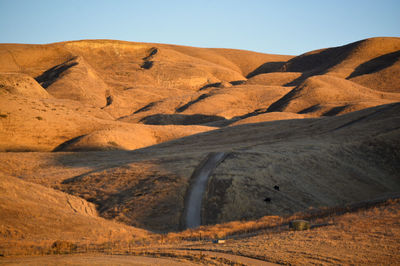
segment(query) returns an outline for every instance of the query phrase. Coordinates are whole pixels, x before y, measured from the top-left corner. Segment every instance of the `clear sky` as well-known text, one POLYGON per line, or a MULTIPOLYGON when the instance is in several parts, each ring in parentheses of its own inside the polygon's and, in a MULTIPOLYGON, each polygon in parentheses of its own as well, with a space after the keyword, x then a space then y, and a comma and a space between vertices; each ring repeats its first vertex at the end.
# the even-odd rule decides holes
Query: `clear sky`
POLYGON ((165 43, 204 47, 219 47, 243 49, 271 53, 296 55, 311 50, 341 45, 362 39, 379 36, 391 36, 400 37, 400 0, 243 0, 90 0, 0 0, 0 43, 47 43, 83 39, 116 39, 130 41, 165 43))

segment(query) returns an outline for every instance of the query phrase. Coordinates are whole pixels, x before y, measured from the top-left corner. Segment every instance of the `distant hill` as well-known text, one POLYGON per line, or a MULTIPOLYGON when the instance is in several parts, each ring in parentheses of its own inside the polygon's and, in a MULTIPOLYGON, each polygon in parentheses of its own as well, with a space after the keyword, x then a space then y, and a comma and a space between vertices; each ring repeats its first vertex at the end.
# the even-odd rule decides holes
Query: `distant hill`
MULTIPOLYGON (((240 120, 270 112, 283 111, 294 114, 289 117, 298 118, 297 114, 306 114, 313 117, 337 115, 365 108, 398 101, 400 91, 399 38, 373 38, 338 47, 313 51, 296 57, 290 56, 265 54, 233 49, 212 49, 160 44, 141 43, 107 40, 88 40, 39 45, 17 44, 0 44, 0 73, 2 125, 0 149, 5 151, 30 150, 49 151, 63 147, 80 137, 113 130, 121 136, 132 131, 130 124, 167 125, 201 125, 217 127, 229 125, 240 120)), ((164 137, 161 128, 154 127, 158 132, 157 140, 145 141, 141 144, 131 145, 120 139, 116 141, 111 139, 97 140, 85 146, 79 146, 81 150, 122 149, 134 149, 200 131, 193 129, 180 131, 178 126, 170 129, 179 131, 164 137)), ((151 139, 153 133, 141 131, 140 135, 146 135, 145 139, 151 139)), ((269 121, 274 117, 263 115, 252 121, 262 121, 263 116, 269 121)), ((283 118, 279 115, 275 115, 276 121, 283 118)))
POLYGON ((0 184, 7 193, 1 195, 0 209, 3 226, 2 237, 5 242, 23 236, 30 239, 54 240, 62 237, 62 233, 75 217, 80 224, 73 227, 70 240, 86 237, 96 241, 96 236, 121 227, 121 239, 126 233, 149 234, 139 228, 160 232, 168 232, 183 229, 183 216, 188 189, 192 186, 194 172, 211 152, 225 152, 226 158, 216 168, 208 183, 202 206, 202 223, 209 224, 238 220, 249 220, 268 215, 285 215, 315 207, 336 206, 399 192, 400 138, 400 38, 372 38, 337 47, 312 51, 298 56, 274 55, 241 50, 200 48, 164 44, 142 43, 107 40, 84 40, 41 45, 17 44, 0 44, 0 184), (31 229, 40 224, 49 228, 49 232, 31 229), (55 222, 57 216, 66 218, 67 224, 55 222), (32 221, 30 227, 25 225, 26 220, 32 221), (81 213, 86 208, 91 214, 81 213))

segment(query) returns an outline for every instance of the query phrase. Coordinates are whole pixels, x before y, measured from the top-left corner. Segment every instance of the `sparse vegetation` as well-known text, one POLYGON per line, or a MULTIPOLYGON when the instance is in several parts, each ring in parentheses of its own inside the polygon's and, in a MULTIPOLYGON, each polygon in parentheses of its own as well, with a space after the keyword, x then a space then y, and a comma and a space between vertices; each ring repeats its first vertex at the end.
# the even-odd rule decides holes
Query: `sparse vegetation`
POLYGON ((109 141, 108 144, 112 146, 117 147, 119 146, 118 143, 117 143, 114 141, 109 141))
POLYGON ((289 222, 289 228, 290 228, 297 231, 307 230, 310 229, 310 222, 303 220, 294 220, 289 222))
MULTIPOLYGON (((166 237, 156 235, 141 240, 129 241, 106 241, 102 243, 76 243, 60 240, 50 242, 17 244, 16 242, 8 242, 7 246, 2 246, 2 254, 7 257, 13 255, 84 254, 96 253, 126 255, 179 258, 204 263, 232 263, 232 258, 226 257, 222 254, 233 254, 281 264, 308 263, 324 262, 346 264, 351 262, 357 264, 372 264, 384 260, 389 263, 397 261, 399 257, 397 250, 396 240, 399 236, 396 232, 400 230, 398 222, 400 211, 400 200, 395 200, 367 202, 343 209, 344 213, 338 212, 338 208, 325 209, 324 214, 330 213, 329 216, 315 216, 317 222, 326 221, 334 221, 329 226, 323 225, 304 232, 289 231, 288 226, 279 226, 265 227, 260 230, 228 237, 225 243, 216 246, 207 238, 184 240, 187 232, 170 234, 166 237), (384 252, 371 252, 370 248, 378 247, 386 242, 386 248, 384 252), (305 251, 315 255, 310 258, 303 255, 305 251), (294 252, 290 247, 294 248, 299 252, 294 252), (209 251, 217 252, 210 255, 209 251), (374 230, 370 230, 373 226, 374 230)), ((286 218, 291 219, 297 217, 309 217, 309 214, 299 214, 286 218)), ((220 230, 225 225, 215 225, 213 231, 220 230)), ((204 233, 203 228, 192 230, 204 233)), ((263 219, 268 222, 267 216, 263 219)))
POLYGON ((152 68, 152 67, 154 63, 153 61, 145 61, 141 66, 141 68, 145 69, 149 70, 148 69, 152 68))
POLYGON ((373 38, 344 46, 319 50, 299 56, 272 55, 229 49, 203 49, 171 45, 92 40, 43 45, 0 44, 0 59, 4 73, 0 73, 0 105, 0 192, 0 256, 102 253, 172 257, 206 264, 235 263, 226 255, 235 254, 282 264, 373 264, 398 262, 400 200, 385 200, 400 190, 398 176, 400 166, 398 118, 400 111, 400 94, 399 63, 400 38, 373 38), (201 166, 206 153, 227 153, 225 160, 214 169, 202 198, 202 226, 185 231, 185 203, 196 169, 201 166), (16 54, 21 67, 17 68, 9 62, 16 54), (25 73, 34 73, 37 80, 25 73), (380 195, 383 199, 370 201, 380 195))
POLYGON ((53 253, 58 254, 71 254, 77 251, 78 247, 77 245, 68 241, 66 241, 56 240, 51 246, 53 253))

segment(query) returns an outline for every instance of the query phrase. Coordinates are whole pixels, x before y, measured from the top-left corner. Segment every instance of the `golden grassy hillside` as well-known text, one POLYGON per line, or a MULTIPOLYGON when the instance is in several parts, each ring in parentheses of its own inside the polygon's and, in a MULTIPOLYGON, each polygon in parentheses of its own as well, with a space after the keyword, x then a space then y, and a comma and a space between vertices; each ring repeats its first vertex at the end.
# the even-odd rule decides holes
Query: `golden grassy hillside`
POLYGON ((311 113, 317 116, 330 116, 348 112, 387 103, 396 102, 400 100, 400 94, 376 91, 347 80, 328 75, 318 75, 308 78, 298 86, 292 90, 278 101, 274 102, 268 109, 268 111, 282 111, 302 114, 311 113))
MULTIPOLYGON (((8 135, 3 137, 2 150, 35 150, 50 151, 68 141, 74 141, 82 136, 97 135, 96 131, 106 132, 112 128, 118 128, 119 136, 129 135, 132 130, 127 123, 157 125, 207 125, 218 127, 229 125, 243 119, 276 111, 294 113, 283 117, 303 117, 296 114, 306 114, 312 116, 337 115, 365 108, 398 101, 397 76, 399 38, 372 38, 340 47, 314 51, 297 57, 265 54, 231 49, 210 49, 160 44, 140 43, 106 40, 89 40, 40 45, 0 44, 1 77, 0 82, 2 98, 1 108, 3 133, 8 135), (33 126, 39 130, 32 132, 33 126)), ((105 143, 116 142, 121 149, 133 149, 169 140, 174 137, 162 137, 163 132, 156 133, 158 141, 148 141, 154 138, 151 130, 144 134, 142 129, 143 144, 134 145, 106 137, 102 140, 98 137, 90 137, 103 144, 87 144, 88 150, 108 148, 116 148, 105 143)), ((263 115, 248 121, 269 121, 274 118, 270 115, 263 115)), ((187 133, 176 132, 176 138, 187 133)), ((282 116, 274 116, 277 121, 282 116)), ((188 133, 197 131, 190 129, 188 133)))
POLYGON ((382 91, 399 92, 398 81, 399 66, 398 61, 399 57, 398 52, 400 48, 400 38, 372 38, 363 40, 339 47, 324 49, 310 52, 291 59, 281 67, 281 71, 288 72, 302 72, 302 77, 298 79, 300 81, 310 76, 315 75, 328 74, 347 79, 356 79, 362 85, 368 86, 372 89, 382 91), (367 78, 371 77, 372 74, 374 82, 367 83, 367 78), (394 75, 387 76, 388 72, 394 75), (389 77, 387 80, 382 77, 389 77))
MULTIPOLYGON (((0 83, 2 96, 1 111, 4 115, 2 122, 3 130, 8 136, 12 135, 12 139, 2 144, 2 150, 52 150, 66 141, 85 135, 92 134, 98 130, 107 130, 112 123, 121 132, 127 127, 125 135, 132 131, 127 124, 117 122, 119 121, 138 122, 147 109, 151 109, 148 115, 181 113, 178 109, 202 94, 196 91, 207 85, 233 82, 247 79, 243 76, 266 60, 273 61, 288 60, 290 56, 268 55, 244 51, 224 49, 206 49, 156 44, 149 44, 104 40, 92 40, 40 45, 20 45, 4 44, 0 45, 1 78, 0 83), (40 130, 31 133, 33 126, 40 130)), ((147 140, 155 137, 159 141, 143 141, 148 145, 171 139, 171 136, 163 137, 162 132, 154 133, 140 133, 147 140)), ((208 117, 208 113, 217 115, 218 111, 210 111, 200 118, 207 122, 214 121, 215 117, 208 117)), ((203 120, 197 121, 198 117, 187 117, 188 124, 202 124, 203 120)), ((246 105, 252 98, 244 103, 244 109, 240 113, 251 111, 253 107, 246 105)), ((180 136, 199 131, 195 129, 184 129, 180 136)), ((137 148, 143 145, 118 145, 122 148, 137 148)), ((187 124, 178 119, 177 124, 187 124)), ((242 93, 231 98, 240 97, 242 93)), ((157 120, 155 124, 163 124, 157 120)))
POLYGON ((1 175, 0 180, 0 211, 1 215, 0 226, 0 245, 2 251, 7 250, 12 253, 21 254, 30 254, 35 253, 33 246, 50 246, 56 241, 65 241, 71 243, 103 243, 110 240, 117 241, 117 240, 132 241, 150 236, 147 231, 112 222, 99 217, 94 204, 88 202, 83 199, 65 193, 28 182, 9 176, 1 175))
MULTIPOLYGON (((150 239, 157 233, 173 232, 185 229, 185 205, 195 172, 212 152, 222 152, 227 156, 216 168, 208 181, 202 204, 202 225, 272 217, 281 217, 315 208, 339 206, 378 197, 386 198, 399 191, 400 152, 400 38, 372 38, 337 47, 312 51, 299 56, 273 55, 241 50, 204 48, 107 40, 86 40, 39 45, 17 44, 0 44, 0 187, 3 192, 0 196, 1 249, 8 250, 61 240, 82 243, 110 242, 109 231, 117 240, 130 241, 136 237, 150 239)), ((283 261, 278 255, 274 262, 295 263, 292 257, 283 261)))
POLYGON ((151 230, 169 231, 181 228, 185 196, 193 171, 210 152, 223 151, 228 153, 227 158, 218 166, 210 180, 204 202, 203 223, 215 223, 240 219, 252 219, 268 215, 281 215, 306 210, 310 207, 332 206, 370 198, 398 191, 399 131, 398 127, 400 107, 398 103, 363 110, 336 117, 288 120, 240 125, 207 132, 133 151, 55 153, 2 153, 3 173, 58 189, 83 198, 96 204, 101 216, 151 230), (280 191, 273 190, 275 185, 280 186, 280 191), (265 198, 270 198, 270 202, 265 202, 265 198))
POLYGON ((344 207, 316 209, 286 217, 268 216, 252 221, 238 221, 212 226, 204 226, 194 230, 188 230, 177 234, 171 233, 167 236, 173 240, 180 237, 192 239, 198 239, 200 235, 204 238, 228 235, 226 243, 222 245, 214 245, 207 241, 199 241, 188 243, 186 249, 190 248, 205 251, 223 252, 255 258, 278 264, 289 264, 302 265, 319 264, 326 265, 349 264, 366 265, 383 263, 388 264, 396 264, 399 259, 398 248, 400 226, 398 222, 400 214, 400 203, 399 199, 384 201, 378 201, 362 202, 344 207), (289 231, 287 224, 289 220, 305 218, 311 221, 312 226, 311 230, 301 231, 289 231))

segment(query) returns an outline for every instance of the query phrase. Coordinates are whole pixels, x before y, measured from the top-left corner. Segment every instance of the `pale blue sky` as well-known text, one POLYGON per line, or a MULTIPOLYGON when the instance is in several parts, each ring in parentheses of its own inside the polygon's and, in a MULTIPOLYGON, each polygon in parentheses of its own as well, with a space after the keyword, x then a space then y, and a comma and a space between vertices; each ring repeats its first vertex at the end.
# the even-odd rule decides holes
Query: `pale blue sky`
POLYGON ((400 37, 400 0, 297 0, 246 0, 140 0, 68 0, 0 0, 0 43, 47 43, 83 39, 114 39, 143 42, 167 43, 203 47, 221 47, 243 49, 268 53, 289 54, 297 55, 310 50, 341 45, 366 38, 380 36, 391 36, 400 37))

